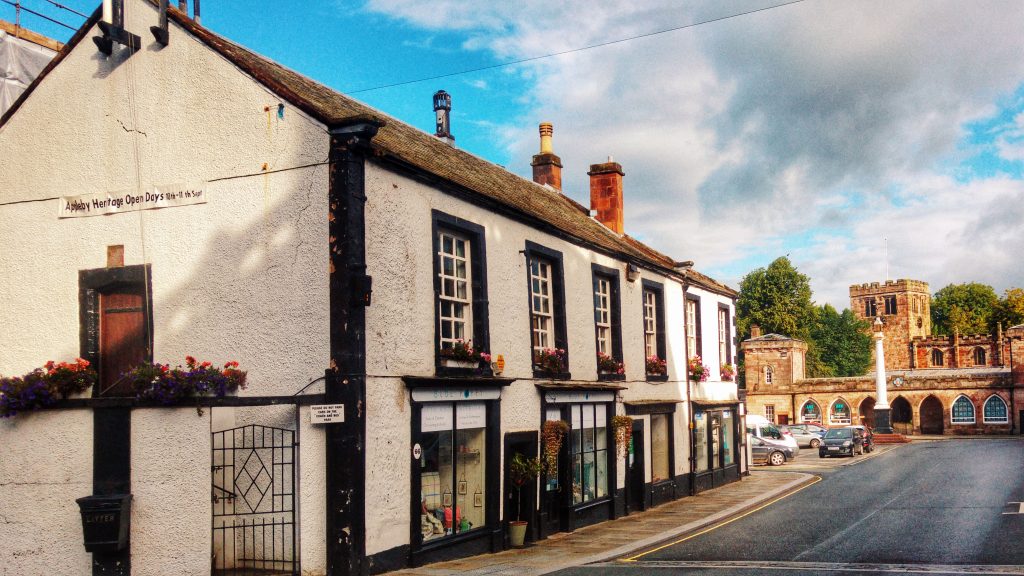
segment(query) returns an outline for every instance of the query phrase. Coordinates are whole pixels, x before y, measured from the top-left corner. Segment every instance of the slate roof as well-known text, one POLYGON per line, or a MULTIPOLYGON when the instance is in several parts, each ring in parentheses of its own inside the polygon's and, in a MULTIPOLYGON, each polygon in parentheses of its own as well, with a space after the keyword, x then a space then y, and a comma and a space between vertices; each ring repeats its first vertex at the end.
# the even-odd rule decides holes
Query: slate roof
MULTIPOLYGON (((497 165, 449 145, 430 135, 266 58, 203 27, 172 6, 168 11, 169 21, 179 26, 231 62, 244 72, 306 113, 329 126, 363 120, 384 123, 372 142, 378 154, 422 170, 509 208, 535 221, 542 228, 549 227, 624 259, 678 277, 687 277, 710 290, 734 297, 736 292, 724 285, 692 270, 684 272, 675 268, 675 260, 626 235, 620 236, 590 217, 587 209, 559 192, 518 176, 497 165)), ((99 19, 98 8, 10 111, 0 119, 1 127, 43 77, 80 42, 99 19)))
POLYGON ((754 338, 750 338, 744 341, 749 342, 776 341, 797 341, 797 339, 787 336, 775 333, 770 333, 754 338))

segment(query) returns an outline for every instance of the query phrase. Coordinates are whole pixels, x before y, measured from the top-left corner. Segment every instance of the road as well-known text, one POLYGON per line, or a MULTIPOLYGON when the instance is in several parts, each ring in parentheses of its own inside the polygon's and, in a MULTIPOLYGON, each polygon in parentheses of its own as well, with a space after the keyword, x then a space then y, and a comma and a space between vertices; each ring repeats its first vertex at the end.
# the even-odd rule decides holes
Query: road
POLYGON ((1024 574, 1024 504, 1024 448, 1024 441, 1018 438, 922 441, 862 459, 855 465, 831 467, 817 472, 823 480, 769 506, 707 532, 632 555, 629 559, 561 571, 559 575, 594 574, 599 576, 653 574, 777 574, 781 575, 854 574, 1024 574))

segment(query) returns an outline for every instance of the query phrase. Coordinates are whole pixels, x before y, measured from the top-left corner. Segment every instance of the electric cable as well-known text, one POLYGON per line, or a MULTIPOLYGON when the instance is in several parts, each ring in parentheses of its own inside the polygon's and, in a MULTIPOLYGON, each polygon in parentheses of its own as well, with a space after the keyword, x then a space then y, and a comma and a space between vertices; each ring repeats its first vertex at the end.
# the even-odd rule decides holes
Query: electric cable
POLYGON ((799 3, 806 0, 791 0, 791 1, 729 15, 696 22, 689 24, 590 45, 537 56, 530 57, 507 62, 415 79, 343 92, 348 95, 417 83, 500 68, 574 53, 598 48, 677 31, 726 20, 799 3))
POLYGON ((22 5, 18 2, 15 2, 11 0, 0 0, 4 3, 14 7, 19 10, 23 11, 41 18, 74 31, 78 31, 78 27, 72 26, 41 13, 28 8, 22 5))
POLYGON ((53 0, 44 0, 47 2, 58 8, 71 12, 83 18, 89 18, 89 16, 85 14, 67 6, 59 3, 53 0))

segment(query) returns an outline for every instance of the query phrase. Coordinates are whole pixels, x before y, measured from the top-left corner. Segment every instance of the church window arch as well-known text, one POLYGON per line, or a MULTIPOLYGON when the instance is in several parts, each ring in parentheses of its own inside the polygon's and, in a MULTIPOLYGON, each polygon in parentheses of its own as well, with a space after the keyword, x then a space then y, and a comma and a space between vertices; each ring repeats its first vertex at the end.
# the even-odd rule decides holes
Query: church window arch
POLYGON ((850 425, 852 420, 851 415, 851 405, 843 398, 839 398, 832 403, 829 412, 829 421, 831 425, 850 425))
POLYGON ((807 423, 822 423, 822 416, 820 406, 813 400, 806 400, 800 410, 800 422, 807 423))
POLYGON ((985 402, 983 408, 983 413, 984 423, 989 424, 1004 424, 1008 423, 1008 412, 1006 402, 999 395, 992 395, 985 402))
POLYGON ((976 422, 975 415, 975 407, 969 398, 964 395, 960 395, 953 403, 951 409, 951 424, 973 424, 976 422))

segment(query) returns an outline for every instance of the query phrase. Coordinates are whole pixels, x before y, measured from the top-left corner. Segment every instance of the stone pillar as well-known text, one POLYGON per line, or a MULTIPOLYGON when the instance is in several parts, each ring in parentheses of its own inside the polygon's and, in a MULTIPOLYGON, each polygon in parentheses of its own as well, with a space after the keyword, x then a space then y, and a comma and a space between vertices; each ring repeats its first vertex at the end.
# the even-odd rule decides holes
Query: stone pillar
POLYGON ((876 387, 877 399, 874 409, 874 432, 884 434, 893 434, 891 423, 890 410, 887 399, 885 363, 884 354, 884 335, 882 329, 882 323, 880 318, 876 318, 874 325, 875 353, 876 367, 876 387))

